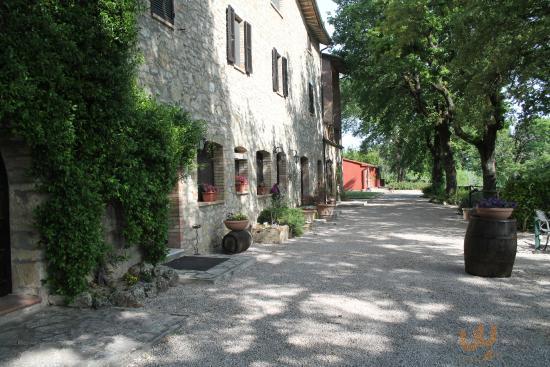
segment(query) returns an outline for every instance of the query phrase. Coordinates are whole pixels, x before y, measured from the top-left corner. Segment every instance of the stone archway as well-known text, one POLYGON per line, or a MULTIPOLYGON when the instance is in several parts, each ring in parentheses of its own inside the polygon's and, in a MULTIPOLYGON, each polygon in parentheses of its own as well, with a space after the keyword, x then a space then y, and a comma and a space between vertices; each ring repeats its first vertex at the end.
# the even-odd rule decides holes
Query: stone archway
MULTIPOLYGON (((43 195, 36 190, 35 181, 29 174, 31 163, 31 158, 29 149, 23 142, 7 138, 3 130, 0 140, 0 154, 2 162, 1 173, 3 182, 0 190, 3 201, 2 206, 4 210, 8 209, 7 214, 7 219, 3 220, 6 231, 2 226, 2 241, 8 240, 3 236, 9 236, 10 275, 11 282, 8 288, 11 293, 23 295, 44 295, 44 288, 42 282, 45 277, 45 269, 44 252, 39 246, 40 235, 34 224, 34 212, 36 208, 43 199, 43 195), (4 203, 6 198, 9 203, 4 203)), ((6 280, 6 253, 2 257, 2 277, 6 280)))
POLYGON ((11 256, 10 233, 9 208, 9 190, 7 174, 2 157, 0 155, 0 298, 12 292, 11 267, 11 256))

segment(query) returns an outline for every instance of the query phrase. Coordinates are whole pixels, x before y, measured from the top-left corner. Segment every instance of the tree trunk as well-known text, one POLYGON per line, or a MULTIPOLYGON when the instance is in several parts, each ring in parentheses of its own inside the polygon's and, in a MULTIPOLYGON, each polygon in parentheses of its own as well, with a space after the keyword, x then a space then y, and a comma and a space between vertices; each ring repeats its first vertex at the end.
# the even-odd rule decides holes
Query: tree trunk
POLYGON ((495 149, 497 136, 497 132, 499 129, 497 125, 489 125, 483 137, 482 141, 477 144, 476 147, 480 155, 481 165, 483 176, 483 188, 484 196, 487 197, 496 196, 497 192, 496 191, 496 170, 495 149))
POLYGON ((442 188, 443 184, 443 172, 441 154, 441 150, 439 134, 438 135, 436 131, 433 137, 433 144, 431 141, 431 137, 427 135, 427 145, 430 151, 432 158, 431 184, 434 191, 437 191, 442 188))
POLYGON ((446 181, 445 192, 447 196, 451 196, 456 192, 457 186, 457 177, 456 169, 453 152, 450 144, 451 134, 449 122, 446 119, 437 125, 437 133, 439 137, 441 149, 441 154, 445 172, 446 181))

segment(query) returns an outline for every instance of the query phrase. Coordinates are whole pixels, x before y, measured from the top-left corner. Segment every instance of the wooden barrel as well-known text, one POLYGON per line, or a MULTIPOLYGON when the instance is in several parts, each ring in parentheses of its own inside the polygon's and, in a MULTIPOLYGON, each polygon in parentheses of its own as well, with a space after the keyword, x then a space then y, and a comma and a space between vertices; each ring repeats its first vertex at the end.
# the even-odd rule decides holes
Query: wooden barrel
POLYGON ((510 277, 512 272, 516 254, 517 246, 516 219, 498 220, 471 216, 467 229, 464 242, 464 248, 465 270, 469 274, 486 277, 510 277))
POLYGON ((250 232, 245 230, 241 231, 232 231, 225 235, 222 241, 222 247, 225 252, 230 254, 234 254, 242 252, 247 250, 250 246, 252 242, 252 236, 250 232))

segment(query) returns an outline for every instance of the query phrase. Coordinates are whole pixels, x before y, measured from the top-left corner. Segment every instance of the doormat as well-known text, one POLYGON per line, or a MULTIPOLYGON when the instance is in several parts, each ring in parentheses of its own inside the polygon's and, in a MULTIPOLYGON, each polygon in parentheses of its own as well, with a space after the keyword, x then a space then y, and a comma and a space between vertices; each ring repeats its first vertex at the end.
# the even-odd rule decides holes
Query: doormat
POLYGON ((225 262, 230 258, 205 257, 193 256, 183 256, 183 257, 176 259, 165 264, 164 265, 172 268, 178 270, 189 270, 206 271, 219 264, 225 262))

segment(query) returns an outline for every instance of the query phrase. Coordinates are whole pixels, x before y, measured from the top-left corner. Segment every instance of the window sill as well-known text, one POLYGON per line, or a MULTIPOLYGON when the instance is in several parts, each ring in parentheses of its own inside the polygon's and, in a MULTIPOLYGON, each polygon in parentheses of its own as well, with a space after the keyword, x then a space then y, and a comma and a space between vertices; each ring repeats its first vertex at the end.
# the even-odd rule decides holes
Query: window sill
POLYGON ((246 75, 248 75, 244 69, 245 68, 243 68, 240 66, 233 64, 233 67, 240 72, 246 75))
POLYGON ((272 7, 283 20, 283 16, 280 10, 271 2, 270 2, 272 7))
POLYGON ((152 13, 151 15, 153 19, 157 20, 158 21, 164 25, 168 27, 172 30, 174 30, 174 24, 161 17, 156 14, 152 13))
POLYGON ((247 192, 236 192, 236 195, 241 196, 248 195, 251 193, 247 192))
POLYGON ((198 202, 198 206, 201 207, 207 207, 211 206, 220 205, 225 203, 225 200, 215 200, 217 201, 207 202, 198 202))
POLYGON ((257 195, 258 198, 263 198, 261 199, 265 198, 269 198, 273 195, 271 194, 266 194, 264 195, 257 195))

